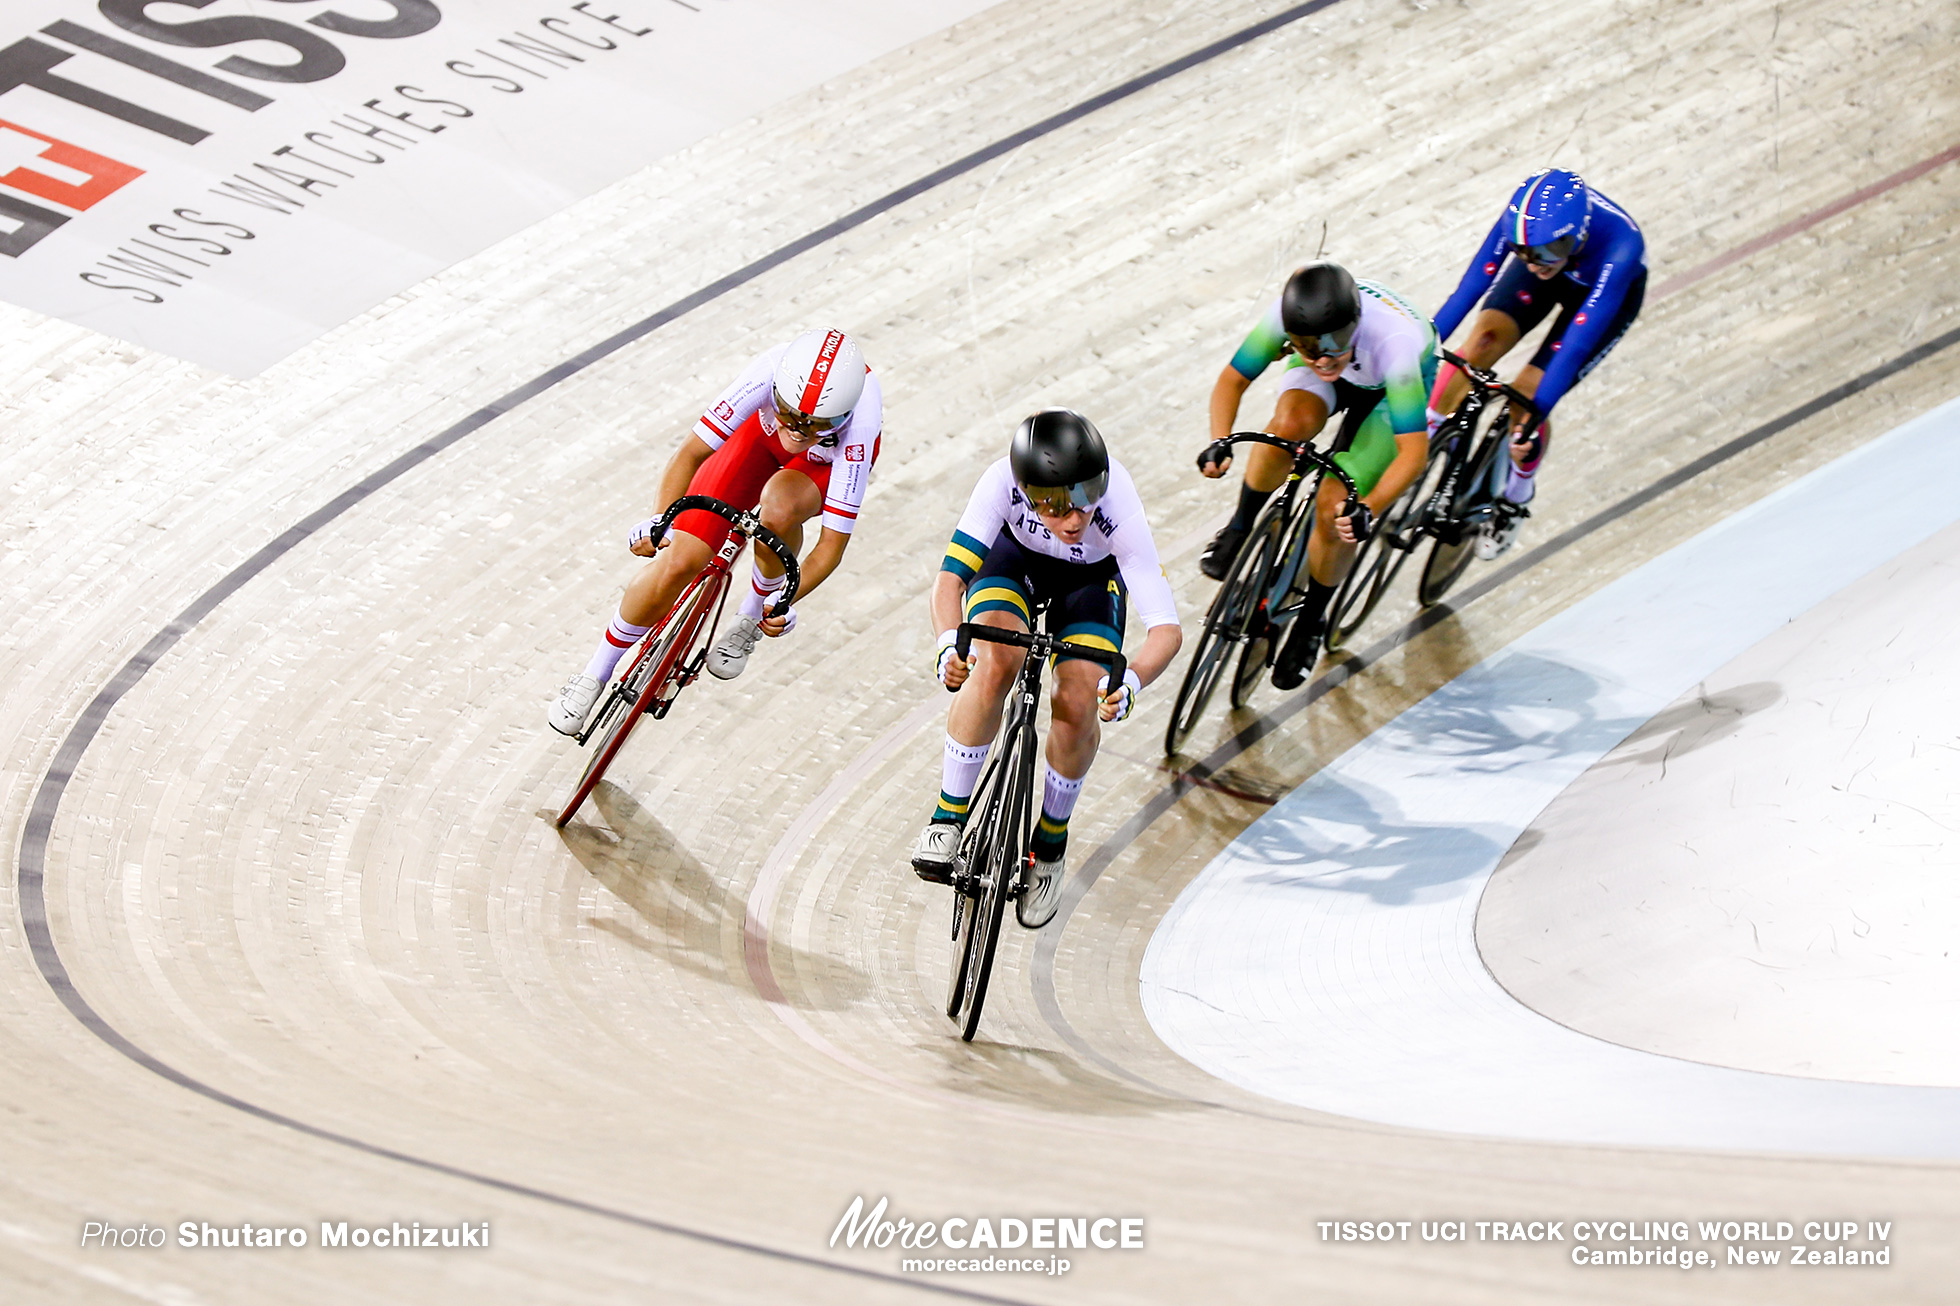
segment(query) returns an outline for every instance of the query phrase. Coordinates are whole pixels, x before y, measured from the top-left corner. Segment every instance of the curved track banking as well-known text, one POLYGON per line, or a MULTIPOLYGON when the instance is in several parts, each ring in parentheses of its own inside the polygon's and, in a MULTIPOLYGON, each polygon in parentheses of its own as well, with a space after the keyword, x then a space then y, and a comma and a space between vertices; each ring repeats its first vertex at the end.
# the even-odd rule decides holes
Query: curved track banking
MULTIPOLYGON (((346 490, 275 539, 198 598, 143 647, 95 697, 64 739, 37 790, 17 858, 17 893, 26 937, 37 967, 61 1002, 86 1029, 122 1055, 170 1082, 222 1105, 335 1144, 655 1231, 858 1276, 897 1281, 894 1276, 650 1219, 401 1152, 298 1120, 235 1097, 175 1069, 119 1033, 80 996, 50 932, 43 887, 49 838, 63 795, 94 738, 115 707, 173 647, 224 601, 313 535, 376 493, 500 417, 658 329, 918 196, 1072 123, 1339 2, 1311 0, 1241 29, 988 145, 893 191, 771 252, 563 362, 473 413, 346 490)), ((767 967, 767 930, 757 929, 751 973, 759 992, 814 1045, 856 1069, 862 1065, 838 1053, 792 1014, 767 967)), ((919 1291, 989 1301, 1011 1300, 915 1279, 908 1285, 919 1291)), ((854 769, 848 769, 824 793, 834 803, 848 794, 854 769)), ((773 896, 763 896, 751 909, 765 918, 773 896)), ((766 871, 757 888, 771 882, 766 871)))
MULTIPOLYGON (((1223 41, 1209 6, 1107 2, 1064 14, 1014 2, 701 146, 348 327, 257 383, 225 384, 64 336, 34 366, 100 388, 106 410, 169 413, 141 435, 75 457, 99 479, 44 510, 68 547, 23 615, 8 771, 41 783, 14 796, 23 941, 0 1032, 0 1067, 44 1134, 0 1192, 0 1270, 52 1301, 118 1294, 234 1300, 237 1266, 167 1261, 118 1286, 45 1234, 44 1205, 121 1217, 494 1215, 500 1252, 468 1266, 299 1259, 246 1270, 252 1300, 764 1298, 899 1301, 942 1290, 1003 1300, 1185 1300, 1202 1293, 1422 1302, 1571 1300, 1569 1267, 1503 1247, 1379 1257, 1308 1240, 1311 1213, 1560 1213, 1585 1205, 1751 1204, 1763 1191, 1911 1212, 1909 1288, 1940 1281, 1950 1171, 1437 1137, 1269 1103, 1182 1062, 1150 1033, 1136 982, 1146 941, 1176 895, 1265 805, 1434 687, 1686 534, 1960 389, 1942 283, 1955 246, 1938 73, 1952 14, 1901 2, 1849 37, 1826 6, 1601 8, 1555 61, 1481 49, 1491 28, 1573 21, 1566 7, 1518 2, 1495 14, 1412 12, 1370 0, 1253 12, 1223 41), (901 871, 937 746, 918 606, 958 494, 999 445, 998 411, 1069 401, 1095 414, 1138 474, 1187 613, 1209 597, 1189 557, 1225 499, 1187 472, 1212 366, 1281 272, 1333 220, 1330 253, 1433 303, 1520 169, 1562 150, 1644 219, 1702 256, 1783 235, 1769 280, 1745 257, 1663 300, 1575 400, 1533 550, 1420 623, 1388 610, 1370 651, 1264 715, 1218 719, 1200 768, 1170 781, 1149 751, 1164 703, 1110 734, 1082 813, 1066 922, 1006 942, 982 1044, 960 1046, 939 1019, 945 903, 901 871), (892 436, 851 562, 791 644, 673 716, 561 839, 538 814, 581 760, 541 726, 539 706, 610 610, 622 571, 610 544, 696 405, 756 347, 822 317, 853 328, 893 385, 892 436), (1148 1255, 1088 1257, 1064 1280, 900 1277, 896 1258, 825 1247, 853 1194, 929 1217, 975 1210, 1147 1215, 1148 1255), (1839 353, 1793 368, 1776 352, 1840 294, 1850 262, 1868 269, 1839 353), (1574 67, 1598 73, 1592 108, 1571 123, 1560 98, 1574 67), (1521 93, 1495 114, 1468 111, 1499 66, 1521 93), (778 703, 825 727, 786 752, 778 703), (1761 89, 1731 75, 1775 28, 1761 89), (1768 93, 1770 67, 1806 88, 1801 115, 1768 93), (1426 71, 1438 42, 1467 51, 1448 80, 1426 71), (322 483, 354 487, 283 531, 322 483), (1705 164, 1716 121, 1741 172, 1705 164), (1274 104, 1315 124, 1275 143, 1274 104), (1817 219, 1865 177, 1857 209, 1817 219)), ((16 415, 27 449, 67 449, 57 406, 16 415)))

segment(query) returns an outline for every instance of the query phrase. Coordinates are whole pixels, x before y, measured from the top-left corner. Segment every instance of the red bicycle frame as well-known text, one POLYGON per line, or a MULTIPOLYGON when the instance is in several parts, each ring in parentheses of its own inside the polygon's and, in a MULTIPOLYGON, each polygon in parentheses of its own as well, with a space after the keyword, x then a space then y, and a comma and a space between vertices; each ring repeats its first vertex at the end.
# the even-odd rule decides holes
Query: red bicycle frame
POLYGON ((771 614, 785 611, 798 590, 799 572, 795 555, 749 511, 736 509, 706 496, 688 495, 670 505, 652 535, 662 539, 678 514, 689 509, 709 510, 729 521, 731 528, 719 550, 687 586, 661 621, 644 637, 625 675, 608 688, 599 710, 579 738, 581 745, 604 726, 605 731, 571 798, 558 815, 555 824, 562 829, 595 789, 641 715, 664 717, 681 689, 697 680, 705 663, 705 647, 718 623, 729 586, 734 560, 751 537, 772 551, 784 563, 787 583, 771 614))

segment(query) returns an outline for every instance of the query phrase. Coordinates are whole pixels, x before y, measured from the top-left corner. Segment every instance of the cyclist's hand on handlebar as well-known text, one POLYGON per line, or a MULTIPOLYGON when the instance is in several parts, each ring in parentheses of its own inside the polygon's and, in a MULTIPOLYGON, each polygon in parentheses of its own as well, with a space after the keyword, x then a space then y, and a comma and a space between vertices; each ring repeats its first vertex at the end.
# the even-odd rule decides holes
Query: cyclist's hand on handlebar
POLYGON ((640 522, 629 531, 629 550, 637 556, 651 557, 660 549, 666 547, 668 540, 663 536, 656 541, 653 537, 653 531, 660 520, 656 517, 640 522))
POLYGON ((1342 514, 1336 519, 1336 533, 1343 542, 1353 544, 1365 542, 1374 530, 1374 514, 1365 501, 1351 497, 1344 506, 1342 514))
POLYGON ((1106 722, 1120 721, 1132 713, 1142 686, 1136 671, 1126 668, 1121 685, 1111 692, 1107 674, 1100 678, 1097 689, 1100 704, 1099 717, 1106 722))
POLYGON ((764 635, 774 638, 789 634, 796 627, 797 613, 793 605, 789 607, 780 615, 776 615, 773 604, 759 620, 760 628, 764 635))
POLYGON ((1202 475, 1208 478, 1218 478, 1230 469, 1233 460, 1230 446, 1221 441, 1214 440, 1197 456, 1197 465, 1202 475))
POLYGON ((1514 460, 1521 465, 1534 461, 1538 456, 1549 429, 1537 413, 1519 413, 1514 410, 1512 418, 1510 450, 1514 460))
POLYGON ((941 635, 936 656, 935 677, 951 692, 957 691, 969 676, 977 659, 971 653, 965 661, 959 657, 956 646, 957 631, 949 630, 941 635))
POLYGON ((1527 396, 1507 389, 1507 413, 1513 441, 1534 434, 1543 423, 1544 417, 1527 396))

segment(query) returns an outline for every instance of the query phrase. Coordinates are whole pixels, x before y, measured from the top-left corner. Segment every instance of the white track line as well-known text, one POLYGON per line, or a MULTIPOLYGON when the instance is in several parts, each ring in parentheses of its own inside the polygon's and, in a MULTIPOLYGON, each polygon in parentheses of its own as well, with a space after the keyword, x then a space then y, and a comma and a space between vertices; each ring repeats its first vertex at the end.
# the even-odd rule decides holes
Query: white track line
POLYGON ((1477 902, 1500 858, 1545 805, 1629 733, 1721 665, 1846 585, 1960 517, 1960 401, 1953 401, 1806 477, 1612 584, 1453 681, 1335 761, 1250 827, 1184 891, 1151 941, 1140 976, 1145 1014, 1168 1046, 1210 1073, 1269 1097, 1322 1111, 1409 1127, 1574 1142, 1936 1157, 1960 1156, 1960 1090, 1793 1078, 1698 1064, 1616 1046, 1559 1025, 1517 1003, 1484 969, 1473 938, 1477 902))

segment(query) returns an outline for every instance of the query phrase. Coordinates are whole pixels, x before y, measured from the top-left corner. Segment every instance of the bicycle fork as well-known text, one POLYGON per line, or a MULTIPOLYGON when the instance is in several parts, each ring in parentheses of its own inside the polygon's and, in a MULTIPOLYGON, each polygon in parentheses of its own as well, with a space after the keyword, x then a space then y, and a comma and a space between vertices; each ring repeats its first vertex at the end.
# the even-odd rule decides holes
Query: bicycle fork
MULTIPOLYGON (((1469 524, 1468 515, 1455 512, 1458 484, 1469 460, 1467 453, 1465 459, 1452 458, 1444 479, 1436 491, 1432 501, 1436 509, 1429 515, 1432 523, 1429 529, 1443 544, 1453 547, 1461 542, 1464 527, 1469 524)), ((1483 407, 1472 397, 1465 400, 1465 409, 1461 408, 1450 420, 1460 420, 1460 429, 1454 440, 1467 440, 1474 431, 1483 407)), ((1411 550, 1416 546, 1412 539, 1405 547, 1411 550)))

